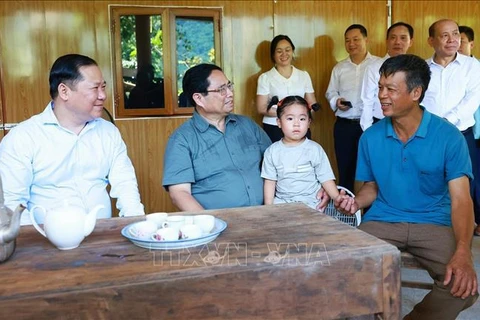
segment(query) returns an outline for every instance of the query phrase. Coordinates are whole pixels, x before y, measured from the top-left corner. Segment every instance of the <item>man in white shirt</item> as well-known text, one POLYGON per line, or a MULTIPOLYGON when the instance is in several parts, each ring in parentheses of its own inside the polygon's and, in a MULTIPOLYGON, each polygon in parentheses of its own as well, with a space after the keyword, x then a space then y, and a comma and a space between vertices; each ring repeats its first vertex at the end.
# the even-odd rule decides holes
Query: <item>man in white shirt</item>
POLYGON ((341 61, 333 68, 329 85, 326 93, 326 97, 337 118, 334 128, 334 136, 335 152, 338 166, 339 176, 339 185, 347 188, 353 192, 357 158, 358 141, 362 133, 360 125, 360 117, 362 108, 362 102, 360 96, 363 77, 366 67, 371 63, 379 59, 379 58, 370 54, 367 50, 367 31, 364 26, 357 24, 353 24, 346 29, 345 34, 345 48, 349 55, 349 57, 341 61))
POLYGON ((461 36, 458 25, 454 20, 442 19, 430 25, 428 42, 434 49, 434 55, 426 60, 431 70, 431 81, 423 101, 423 106, 429 111, 447 120, 453 124, 463 133, 468 145, 474 178, 471 182, 471 191, 476 217, 479 213, 478 210, 480 202, 480 197, 476 196, 477 192, 476 180, 480 178, 478 168, 474 136, 472 128, 475 124, 474 115, 480 104, 480 63, 474 58, 457 53, 459 49, 461 36))
POLYGON ((473 29, 467 26, 459 26, 460 35, 461 43, 460 41, 460 46, 458 50, 458 52, 467 56, 469 56, 473 57, 471 50, 473 49, 474 45, 474 33, 473 29))
MULTIPOLYGON (((473 57, 471 50, 473 49, 474 45, 474 33, 473 29, 467 26, 459 26, 460 36, 461 40, 460 45, 458 52, 469 57, 473 57)), ((477 161, 477 171, 475 172, 480 172, 479 168, 480 164, 480 107, 474 114, 475 123, 473 127, 473 132, 475 140, 476 155, 477 161)), ((474 233, 476 236, 480 236, 480 208, 478 203, 474 203, 475 220, 476 226, 474 233)), ((475 195, 476 199, 480 199, 480 179, 475 179, 475 195)))
MULTIPOLYGON (((112 217, 110 198, 106 189, 108 183, 111 187, 110 195, 117 199, 117 205, 121 216, 144 215, 144 208, 141 202, 134 170, 119 131, 112 123, 101 118, 106 97, 105 82, 100 69, 95 61, 88 57, 76 54, 68 54, 57 59, 52 66, 49 77, 51 101, 42 113, 36 115, 16 126, 0 142, 0 173, 3 183, 6 207, 16 208, 18 204, 24 204, 29 209, 36 205, 40 205, 48 209, 61 206, 66 199, 70 205, 83 207, 88 212, 100 203, 105 208, 97 214, 97 218, 112 217)), ((28 214, 24 212, 22 216, 22 224, 31 224, 28 214)), ((37 222, 43 223, 43 216, 36 216, 37 222)))
POLYGON ((384 117, 378 96, 378 82, 380 78, 379 70, 384 61, 390 57, 396 56, 400 54, 406 54, 413 43, 414 30, 412 26, 403 22, 397 22, 389 27, 387 31, 386 43, 387 49, 387 54, 382 58, 369 65, 366 69, 362 85, 361 97, 363 105, 360 122, 361 127, 364 131, 371 126, 371 125, 384 117))

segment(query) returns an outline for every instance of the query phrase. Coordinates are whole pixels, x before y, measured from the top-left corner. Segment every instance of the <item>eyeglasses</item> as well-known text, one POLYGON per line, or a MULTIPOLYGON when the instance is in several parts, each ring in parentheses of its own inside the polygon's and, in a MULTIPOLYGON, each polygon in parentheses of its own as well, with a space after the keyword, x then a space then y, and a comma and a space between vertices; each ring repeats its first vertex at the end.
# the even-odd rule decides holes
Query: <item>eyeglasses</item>
POLYGON ((215 92, 220 93, 221 96, 226 96, 227 92, 227 89, 231 91, 232 93, 234 90, 234 83, 229 81, 228 83, 223 85, 216 89, 210 90, 205 91, 208 92, 215 92))

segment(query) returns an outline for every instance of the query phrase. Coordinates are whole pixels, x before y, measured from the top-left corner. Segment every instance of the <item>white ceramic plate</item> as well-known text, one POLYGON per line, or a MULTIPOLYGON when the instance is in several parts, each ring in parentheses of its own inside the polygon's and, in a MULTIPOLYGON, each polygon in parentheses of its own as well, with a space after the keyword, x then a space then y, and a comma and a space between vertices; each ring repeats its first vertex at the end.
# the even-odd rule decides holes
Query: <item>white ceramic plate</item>
POLYGON ((227 223, 221 219, 215 218, 215 226, 211 233, 198 238, 172 241, 163 241, 145 240, 137 238, 132 235, 133 234, 130 230, 138 222, 130 224, 126 226, 121 230, 121 234, 128 239, 134 244, 140 247, 148 249, 161 250, 179 249, 193 247, 205 244, 210 242, 216 239, 220 233, 224 231, 227 227, 227 223))

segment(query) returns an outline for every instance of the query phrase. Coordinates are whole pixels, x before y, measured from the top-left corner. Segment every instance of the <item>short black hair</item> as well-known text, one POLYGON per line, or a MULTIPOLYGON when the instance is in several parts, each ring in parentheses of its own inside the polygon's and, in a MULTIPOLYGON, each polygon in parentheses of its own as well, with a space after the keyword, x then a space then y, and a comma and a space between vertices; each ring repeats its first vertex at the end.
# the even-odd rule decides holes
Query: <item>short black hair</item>
POLYGON ((346 36, 346 33, 351 30, 355 29, 359 29, 361 33, 364 37, 367 37, 367 30, 363 25, 359 24, 351 24, 345 31, 344 36, 346 36))
POLYGON ((272 62, 274 62, 275 64, 274 57, 276 49, 277 46, 280 41, 285 40, 289 42, 291 46, 293 51, 295 51, 295 46, 290 38, 286 35, 284 35, 280 34, 280 35, 275 36, 271 42, 270 49, 270 55, 272 62))
POLYGON ((83 55, 77 54, 68 54, 60 57, 56 59, 51 68, 49 76, 50 95, 53 100, 57 98, 58 94, 58 87, 62 82, 70 86, 75 86, 79 81, 83 80, 83 76, 80 72, 80 68, 85 66, 89 66, 93 65, 98 66, 95 60, 89 57, 83 55))
POLYGON ((419 100, 419 104, 423 99, 429 84, 431 76, 431 72, 429 67, 425 60, 413 54, 404 54, 394 57, 388 58, 382 65, 379 71, 380 75, 387 77, 399 72, 404 72, 407 88, 409 92, 418 87, 422 87, 422 92, 419 100))
POLYGON ((409 35, 412 40, 414 36, 414 31, 413 27, 409 24, 404 22, 397 22, 390 26, 387 31, 387 40, 391 31, 392 30, 397 27, 402 26, 408 29, 409 35))
POLYGON ((469 42, 474 41, 474 31, 471 27, 465 26, 459 26, 459 31, 460 33, 464 33, 466 35, 469 42))
POLYGON ((287 107, 294 104, 298 104, 304 106, 306 109, 310 120, 312 117, 308 103, 303 97, 299 96, 288 96, 278 102, 277 107, 277 118, 281 119, 281 116, 286 108, 287 107))
POLYGON ((213 64, 205 64, 199 64, 187 70, 184 75, 182 83, 183 91, 189 102, 191 106, 196 106, 195 100, 193 98, 193 93, 202 93, 206 94, 210 83, 208 78, 214 70, 224 71, 218 66, 213 64))

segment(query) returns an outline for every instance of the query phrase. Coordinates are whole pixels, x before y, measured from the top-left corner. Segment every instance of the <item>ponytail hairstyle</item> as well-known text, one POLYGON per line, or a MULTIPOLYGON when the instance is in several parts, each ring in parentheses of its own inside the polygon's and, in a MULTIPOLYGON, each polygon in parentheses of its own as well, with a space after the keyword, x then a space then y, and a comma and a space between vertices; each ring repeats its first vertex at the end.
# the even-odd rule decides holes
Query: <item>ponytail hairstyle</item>
POLYGON ((307 111, 310 121, 312 118, 312 116, 310 111, 311 109, 308 104, 306 100, 303 97, 299 96, 288 96, 278 102, 277 105, 277 118, 281 119, 281 116, 284 112, 285 108, 289 106, 294 104, 298 104, 304 106, 307 111))

